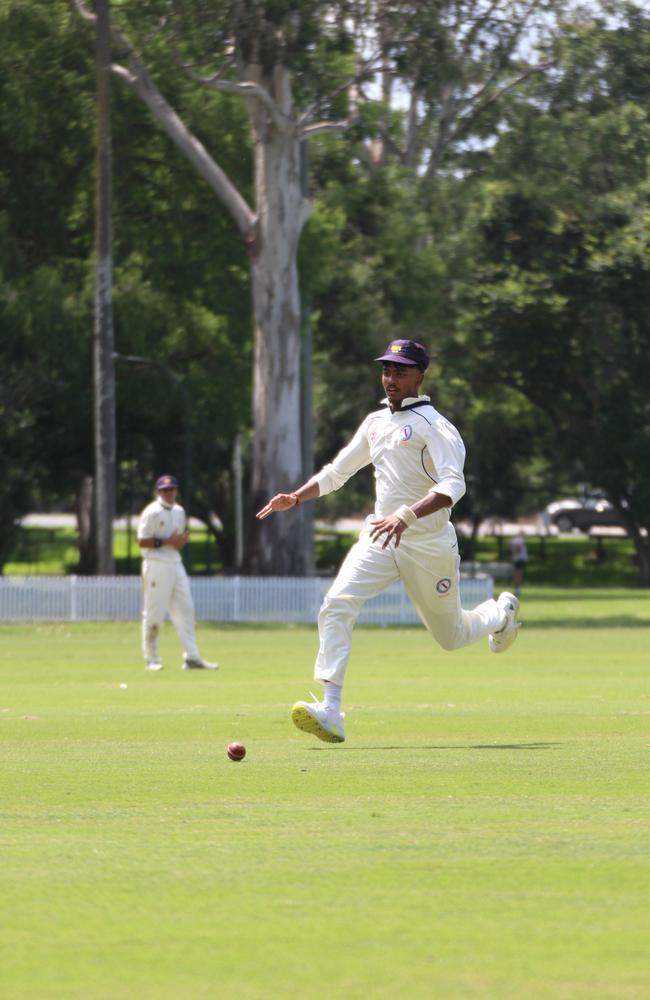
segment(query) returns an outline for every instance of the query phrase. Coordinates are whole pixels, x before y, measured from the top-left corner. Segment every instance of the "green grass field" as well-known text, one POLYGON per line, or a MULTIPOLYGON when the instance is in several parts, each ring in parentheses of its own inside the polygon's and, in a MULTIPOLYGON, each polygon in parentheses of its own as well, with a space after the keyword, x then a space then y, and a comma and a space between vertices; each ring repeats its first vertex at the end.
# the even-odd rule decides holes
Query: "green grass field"
POLYGON ((528 590, 521 613, 526 625, 511 652, 494 657, 483 644, 451 654, 436 649, 422 629, 358 629, 347 687, 347 743, 324 745, 293 729, 287 717, 291 702, 308 694, 317 636, 312 628, 200 627, 201 651, 223 664, 218 674, 182 673, 177 638, 169 625, 163 637, 164 674, 145 674, 140 664, 138 624, 0 626, 0 893, 0 996, 5 1000, 195 1000, 267 1000, 301 997, 511 1000, 624 1000, 650 997, 650 670, 650 594, 528 590), (243 763, 230 763, 224 749, 233 738, 245 742, 249 752, 243 763))

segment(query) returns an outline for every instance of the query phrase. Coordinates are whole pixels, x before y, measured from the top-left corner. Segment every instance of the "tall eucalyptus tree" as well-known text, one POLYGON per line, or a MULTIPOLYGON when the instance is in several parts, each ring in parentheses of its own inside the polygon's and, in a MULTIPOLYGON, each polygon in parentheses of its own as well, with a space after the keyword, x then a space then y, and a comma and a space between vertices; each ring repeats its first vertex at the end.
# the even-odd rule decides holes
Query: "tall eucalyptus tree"
MULTIPOLYGON (((438 171, 448 150, 481 127, 504 93, 538 65, 522 57, 518 44, 542 5, 538 0, 492 0, 483 4, 461 0, 144 0, 136 5, 115 5, 120 24, 113 29, 114 72, 136 92, 168 135, 207 182, 235 224, 249 251, 255 332, 253 405, 254 411, 252 506, 260 505, 269 493, 295 484, 302 476, 300 428, 300 303, 297 258, 299 240, 311 207, 304 180, 306 143, 326 133, 339 134, 359 124, 358 144, 354 154, 378 167, 391 153, 416 175, 438 171), (250 194, 221 168, 217 151, 209 151, 177 110, 166 101, 148 68, 165 46, 177 65, 200 85, 246 100, 251 134, 252 190, 250 194), (364 115, 364 107, 384 96, 383 115, 364 115), (409 94, 406 113, 395 106, 394 95, 409 94)), ((251 527, 251 569, 264 573, 302 573, 305 567, 305 551, 294 519, 271 520, 251 527)), ((82 17, 91 22, 96 16, 86 0, 70 0, 82 17)))

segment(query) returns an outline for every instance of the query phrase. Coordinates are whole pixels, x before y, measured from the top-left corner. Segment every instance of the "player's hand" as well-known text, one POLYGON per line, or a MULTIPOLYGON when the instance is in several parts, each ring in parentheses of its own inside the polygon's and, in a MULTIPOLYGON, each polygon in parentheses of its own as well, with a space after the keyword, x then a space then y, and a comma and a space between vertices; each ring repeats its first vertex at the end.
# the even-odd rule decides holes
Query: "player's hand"
POLYGON ((183 548, 189 539, 189 531, 183 532, 174 532, 165 542, 178 550, 183 548))
POLYGON ((372 542, 377 541, 385 533, 386 537, 382 545, 382 549, 386 549, 393 537, 395 540, 395 547, 398 547, 402 533, 406 530, 407 526, 396 515, 390 515, 375 521, 371 522, 370 538, 372 542))
POLYGON ((284 511, 296 506, 297 502, 295 494, 279 493, 274 496, 261 510, 256 513, 256 518, 262 520, 274 513, 284 511))

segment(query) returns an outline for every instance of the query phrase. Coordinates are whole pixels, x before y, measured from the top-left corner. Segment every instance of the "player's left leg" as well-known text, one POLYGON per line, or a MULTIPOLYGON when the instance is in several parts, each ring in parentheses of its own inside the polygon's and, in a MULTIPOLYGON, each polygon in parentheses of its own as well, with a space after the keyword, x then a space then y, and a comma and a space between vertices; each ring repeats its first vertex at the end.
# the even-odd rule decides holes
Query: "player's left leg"
POLYGON ((183 564, 178 564, 176 572, 176 578, 170 601, 169 611, 170 617, 175 627, 184 650, 183 669, 203 669, 214 670, 218 669, 218 664, 203 659, 199 652, 196 638, 195 621, 195 612, 188 577, 183 564))
POLYGON ((490 648, 494 651, 501 651, 511 645, 515 638, 517 625, 513 618, 519 603, 511 594, 503 595, 498 600, 488 599, 469 611, 462 608, 460 593, 460 561, 454 528, 450 525, 448 530, 425 540, 409 541, 406 532, 402 537, 397 553, 397 562, 405 588, 421 619, 434 639, 446 650, 454 650, 475 642, 486 636, 490 636, 490 648), (498 635, 502 637, 499 645, 498 635))

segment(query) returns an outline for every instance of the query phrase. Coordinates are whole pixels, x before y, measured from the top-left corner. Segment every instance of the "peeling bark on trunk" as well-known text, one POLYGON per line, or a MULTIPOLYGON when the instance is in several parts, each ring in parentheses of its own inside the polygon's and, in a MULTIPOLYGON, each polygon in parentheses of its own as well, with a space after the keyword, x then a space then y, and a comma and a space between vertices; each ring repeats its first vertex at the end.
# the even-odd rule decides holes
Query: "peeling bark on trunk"
MULTIPOLYGON (((254 438, 252 511, 259 509, 275 492, 293 489, 302 481, 300 411, 300 307, 297 268, 298 241, 310 207, 301 182, 301 147, 306 131, 294 116, 290 72, 279 65, 266 77, 258 64, 240 66, 240 84, 221 80, 216 88, 246 96, 255 150, 255 211, 251 207, 161 94, 128 38, 117 32, 117 47, 126 59, 126 66, 115 65, 111 68, 135 90, 163 128, 214 191, 233 218, 247 246, 251 260, 255 337, 254 383, 254 438)), ((251 570, 266 575, 281 574, 304 575, 307 562, 303 532, 303 509, 252 524, 246 561, 251 570)), ((82 0, 72 0, 83 19, 93 22, 95 17, 82 0)))
MULTIPOLYGON (((281 133, 269 127, 267 115, 259 103, 251 102, 250 112, 255 146, 256 188, 258 199, 259 240, 252 263, 252 274, 255 332, 254 382, 253 511, 257 510, 276 492, 294 489, 302 482, 300 345, 301 341, 301 316, 297 266, 297 250, 301 230, 307 215, 307 202, 302 192, 300 139, 293 130, 281 133)), ((306 563, 302 534, 303 510, 299 509, 253 524, 250 570, 261 575, 305 575, 306 563)), ((277 71, 273 84, 274 94, 284 113, 290 114, 291 97, 287 72, 277 71)))

